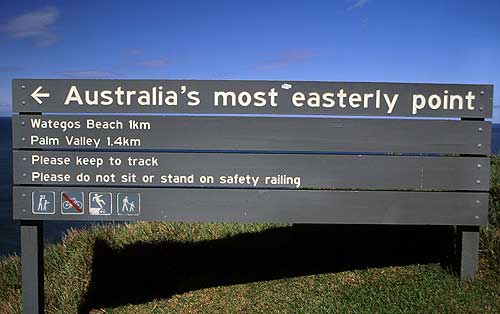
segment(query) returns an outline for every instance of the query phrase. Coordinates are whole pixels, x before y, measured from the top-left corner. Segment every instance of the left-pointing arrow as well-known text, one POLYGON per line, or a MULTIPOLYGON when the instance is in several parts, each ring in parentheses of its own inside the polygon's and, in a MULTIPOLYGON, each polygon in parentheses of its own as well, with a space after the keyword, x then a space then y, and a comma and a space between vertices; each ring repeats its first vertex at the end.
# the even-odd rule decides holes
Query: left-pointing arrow
POLYGON ((42 86, 39 86, 31 95, 31 96, 36 102, 37 100, 38 104, 42 104, 42 100, 39 98, 46 98, 50 97, 50 93, 43 93, 41 92, 42 86))

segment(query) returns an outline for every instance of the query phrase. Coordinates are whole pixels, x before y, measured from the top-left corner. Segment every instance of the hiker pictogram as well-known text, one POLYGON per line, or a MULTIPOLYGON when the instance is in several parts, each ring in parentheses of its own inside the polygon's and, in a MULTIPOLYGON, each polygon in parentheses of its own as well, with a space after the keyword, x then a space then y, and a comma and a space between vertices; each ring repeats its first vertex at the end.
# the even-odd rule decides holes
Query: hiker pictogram
POLYGON ((117 196, 117 213, 120 215, 139 215, 140 213, 140 194, 138 193, 118 193, 117 196))
POLYGON ((55 192, 48 192, 40 191, 38 192, 32 192, 32 212, 35 214, 55 214, 55 192))

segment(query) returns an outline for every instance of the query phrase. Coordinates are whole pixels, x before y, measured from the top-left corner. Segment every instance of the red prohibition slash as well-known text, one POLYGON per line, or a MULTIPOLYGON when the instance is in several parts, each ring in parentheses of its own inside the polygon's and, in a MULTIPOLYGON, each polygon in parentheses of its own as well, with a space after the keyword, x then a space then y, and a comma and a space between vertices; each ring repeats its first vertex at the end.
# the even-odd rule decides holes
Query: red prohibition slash
POLYGON ((63 197, 79 212, 83 212, 82 211, 76 203, 64 193, 62 193, 63 197))

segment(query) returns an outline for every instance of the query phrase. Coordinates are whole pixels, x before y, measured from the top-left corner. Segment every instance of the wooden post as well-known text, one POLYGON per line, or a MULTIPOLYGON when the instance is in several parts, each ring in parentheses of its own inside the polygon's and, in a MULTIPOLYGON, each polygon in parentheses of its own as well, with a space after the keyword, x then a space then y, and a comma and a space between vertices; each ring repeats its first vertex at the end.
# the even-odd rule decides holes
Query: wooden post
POLYGON ((20 229, 21 235, 21 257, 22 289, 22 312, 25 314, 33 314, 44 313, 44 280, 43 245, 43 221, 30 221, 22 220, 20 229))
POLYGON ((473 280, 475 276, 478 269, 479 247, 479 226, 457 226, 458 237, 457 245, 459 262, 459 266, 460 278, 463 280, 473 280))

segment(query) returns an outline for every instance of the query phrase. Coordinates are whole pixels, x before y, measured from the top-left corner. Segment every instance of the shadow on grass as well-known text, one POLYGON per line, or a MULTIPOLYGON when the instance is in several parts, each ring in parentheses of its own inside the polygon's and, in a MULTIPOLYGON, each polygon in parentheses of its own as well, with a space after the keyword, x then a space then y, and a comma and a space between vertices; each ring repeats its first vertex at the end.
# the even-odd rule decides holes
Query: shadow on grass
POLYGON ((93 271, 90 284, 78 313, 89 313, 90 309, 141 303, 193 290, 209 287, 244 283, 314 274, 336 272, 373 267, 404 265, 419 263, 440 263, 445 266, 450 265, 450 258, 453 247, 453 229, 449 227, 423 226, 309 225, 295 225, 290 227, 276 228, 257 233, 243 234, 228 238, 192 243, 166 242, 153 244, 139 243, 117 250, 110 248, 105 241, 97 241, 94 248, 93 271))

